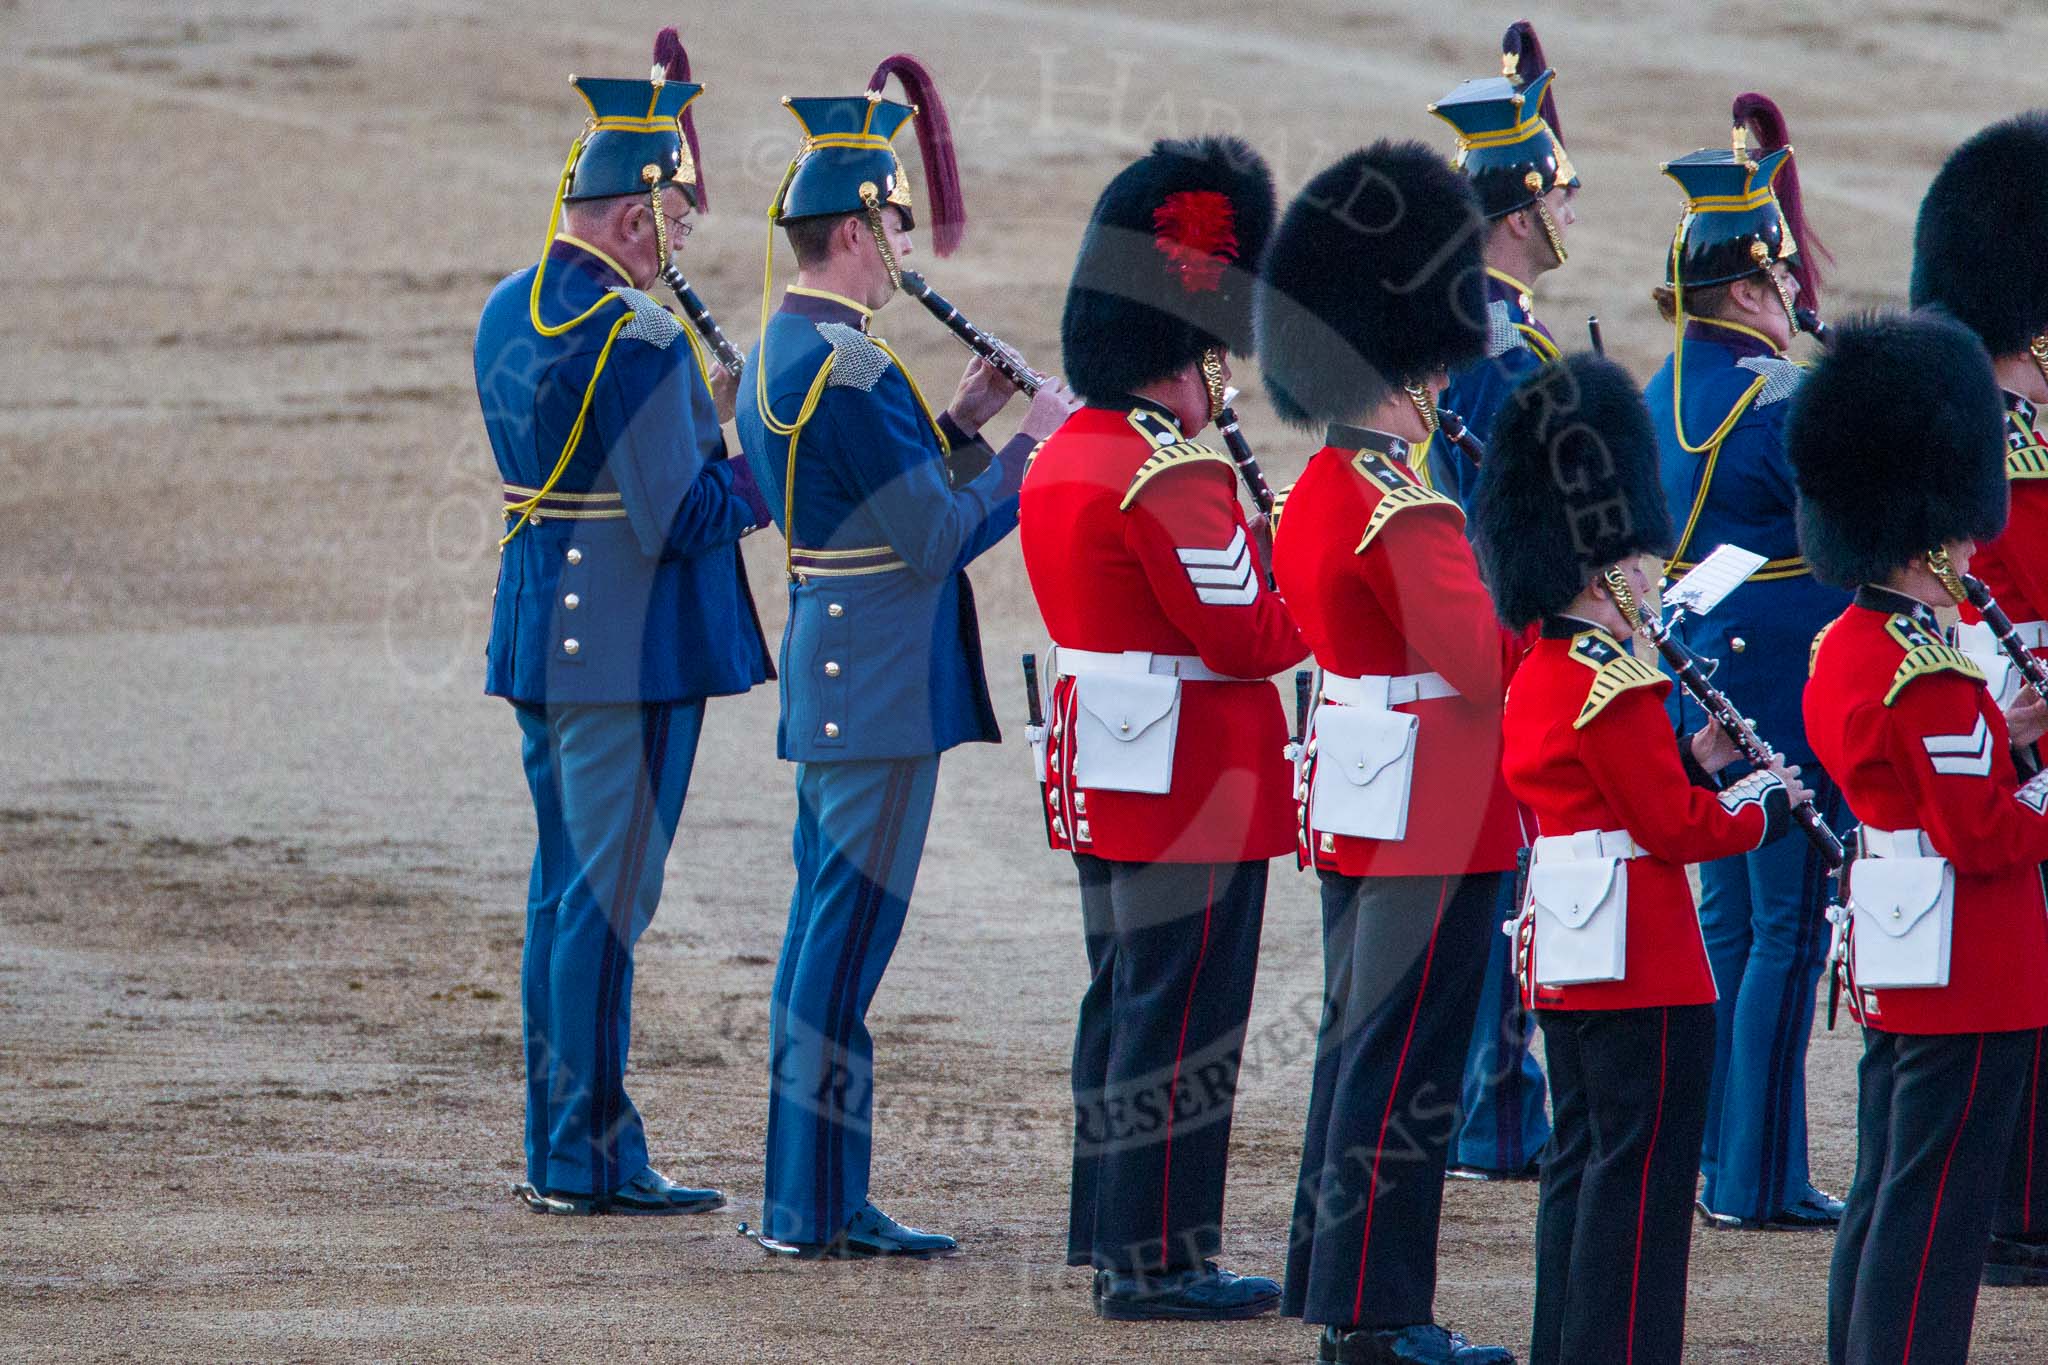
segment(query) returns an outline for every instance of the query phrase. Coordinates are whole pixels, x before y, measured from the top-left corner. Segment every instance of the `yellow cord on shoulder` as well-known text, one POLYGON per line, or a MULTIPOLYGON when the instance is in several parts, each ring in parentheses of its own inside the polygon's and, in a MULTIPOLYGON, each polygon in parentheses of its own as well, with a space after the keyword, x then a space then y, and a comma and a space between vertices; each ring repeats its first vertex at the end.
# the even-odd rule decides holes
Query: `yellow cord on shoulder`
MULTIPOLYGON (((788 429, 784 506, 785 576, 793 582, 796 577, 793 567, 794 528, 793 523, 794 496, 797 451, 802 429, 814 414, 836 359, 836 352, 831 352, 811 384, 795 421, 788 429)), ((762 412, 767 415, 768 409, 763 399, 762 412)))
POLYGON ((583 312, 565 323, 550 326, 542 321, 539 309, 548 254, 559 230, 564 199, 572 178, 574 168, 584 147, 584 137, 579 136, 571 148, 556 191, 542 253, 530 291, 529 300, 530 321, 540 336, 552 338, 565 334, 587 320, 600 309, 611 303, 624 304, 624 300, 608 290, 583 312))
POLYGON ((1766 378, 1760 375, 1737 401, 1706 442, 1695 446, 1686 439, 1682 393, 1683 351, 1687 316, 1684 305, 1681 258, 1688 218, 1682 218, 1674 239, 1671 255, 1671 275, 1674 297, 1673 393, 1672 398, 1675 436, 1684 453, 1707 456, 1701 479, 1683 530, 1670 559, 1674 562, 1683 558, 1704 510, 1722 444, 1765 385, 1766 378))
POLYGON ((518 519, 498 543, 501 548, 529 524, 535 510, 551 492, 567 468, 580 441, 594 397, 595 390, 614 343, 623 329, 634 317, 630 311, 614 323, 598 356, 578 414, 554 467, 541 487, 531 497, 506 505, 506 513, 518 513, 518 519))

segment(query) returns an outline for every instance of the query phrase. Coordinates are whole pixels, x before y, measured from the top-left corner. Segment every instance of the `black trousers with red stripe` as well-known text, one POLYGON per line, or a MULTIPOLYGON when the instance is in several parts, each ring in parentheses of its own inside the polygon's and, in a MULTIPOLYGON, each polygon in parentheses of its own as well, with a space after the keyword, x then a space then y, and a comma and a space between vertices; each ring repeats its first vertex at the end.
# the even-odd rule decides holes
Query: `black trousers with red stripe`
POLYGON ((1503 873, 1442 877, 1347 877, 1323 871, 1324 1004, 1281 1311, 1313 1323, 1386 1328, 1432 1322, 1438 1235, 1447 1154, 1459 1123, 1461 1071, 1486 966, 1503 873))
POLYGON ((2031 1032, 2016 1126, 2004 1184, 1992 1230, 2002 1238, 2030 1241, 2048 1240, 2048 1028, 2031 1032))
POLYGON ((1682 1359, 1692 1206, 1711 1083, 1715 1035, 1714 1006, 1704 1004, 1617 1010, 1539 1011, 1554 1104, 1553 1138, 1543 1169, 1537 1225, 1536 1287, 1530 1365, 1580 1365, 1584 1362, 1675 1365, 1682 1359))
POLYGON ((1834 1251, 1829 1288, 1829 1358, 1832 1365, 1937 1365, 1966 1361, 1981 1275, 2036 1031, 1913 1036, 1866 1029, 1859 1081, 1857 1169, 1834 1251))
POLYGON ((1219 1252, 1229 1139, 1240 1063, 1253 990, 1268 874, 1266 860, 1231 864, 1130 863, 1076 854, 1090 983, 1081 1003, 1072 1067, 1075 1116, 1068 1263, 1128 1273, 1156 1273, 1192 1268, 1219 1252))

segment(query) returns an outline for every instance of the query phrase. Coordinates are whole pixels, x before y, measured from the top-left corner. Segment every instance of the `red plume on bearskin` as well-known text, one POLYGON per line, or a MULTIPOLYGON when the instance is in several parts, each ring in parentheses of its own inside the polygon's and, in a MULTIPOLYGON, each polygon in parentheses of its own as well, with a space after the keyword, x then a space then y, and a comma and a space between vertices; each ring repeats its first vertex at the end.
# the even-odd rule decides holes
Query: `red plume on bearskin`
MULTIPOLYGON (((1776 177, 1774 192, 1799 251, 1790 268, 1800 287, 1802 305, 1818 309, 1822 276, 1819 263, 1824 260, 1832 265, 1834 257, 1806 223, 1796 159, 1789 159, 1776 177)), ((1747 128, 1757 140, 1761 151, 1770 152, 1789 145, 1789 133, 1784 115, 1772 100, 1757 92, 1741 93, 1734 101, 1732 115, 1735 126, 1747 128)))
POLYGON ((1212 189, 1170 193, 1154 212, 1155 247, 1167 257, 1183 292, 1215 292, 1221 285, 1224 271, 1238 255, 1233 206, 1228 196, 1212 189))
POLYGON ((892 74, 900 79, 909 102, 917 108, 917 133, 932 221, 931 241, 936 255, 949 256, 965 236, 966 216, 950 124, 932 75, 919 60, 908 54, 896 54, 885 59, 876 69, 868 84, 869 92, 881 92, 892 74))
MULTIPOLYGON (((1503 54, 1517 57, 1514 80, 1517 85, 1525 85, 1548 68, 1539 39, 1532 25, 1528 20, 1520 20, 1510 26, 1503 38, 1502 45, 1503 54)), ((1560 145, 1564 142, 1553 90, 1546 88, 1539 111, 1560 145)))
MULTIPOLYGON (((664 69, 664 78, 670 81, 689 82, 691 78, 689 58, 675 27, 671 26, 660 30, 654 42, 653 62, 664 69)), ((681 128, 697 173, 696 210, 701 213, 708 211, 708 195, 702 158, 692 111, 686 107, 681 116, 681 128)))

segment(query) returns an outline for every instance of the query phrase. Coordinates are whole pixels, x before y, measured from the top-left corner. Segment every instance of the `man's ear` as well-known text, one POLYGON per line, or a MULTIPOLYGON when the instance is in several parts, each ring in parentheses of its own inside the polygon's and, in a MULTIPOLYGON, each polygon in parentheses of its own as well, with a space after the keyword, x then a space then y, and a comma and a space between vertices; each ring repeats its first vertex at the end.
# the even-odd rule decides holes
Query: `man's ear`
POLYGON ((838 231, 842 252, 853 252, 858 250, 866 232, 865 223, 858 214, 846 216, 841 222, 838 231))

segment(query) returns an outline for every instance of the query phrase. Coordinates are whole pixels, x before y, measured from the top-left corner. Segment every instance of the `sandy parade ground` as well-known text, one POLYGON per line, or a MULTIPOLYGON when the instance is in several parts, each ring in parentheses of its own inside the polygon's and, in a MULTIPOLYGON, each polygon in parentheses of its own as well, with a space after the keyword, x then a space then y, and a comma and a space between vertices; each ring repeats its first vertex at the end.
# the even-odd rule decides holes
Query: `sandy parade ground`
MULTIPOLYGON (((0 2, 0 130, 10 149, 0 402, 0 534, 17 574, 0 625, 0 1360, 1306 1360, 1312 1334, 1293 1321, 1194 1329, 1097 1323, 1064 1250, 1069 1032, 1085 974, 1070 863, 1042 847, 1014 659, 1042 641, 1013 540, 975 567, 988 661, 1011 742, 949 755, 909 928, 877 1002, 876 1198, 897 1216, 959 1235, 964 1253, 945 1263, 801 1265, 770 1261, 735 1232, 760 1198, 767 996, 789 893, 790 771, 773 758, 774 688, 712 705, 662 908, 639 953, 632 1085, 663 1170, 728 1189, 734 1210, 693 1220, 535 1219, 507 1196, 521 1170, 517 971, 532 822, 509 708, 480 694, 499 495, 471 384, 470 338, 489 287, 538 253, 553 181, 582 116, 567 74, 643 75, 655 28, 679 23, 709 92, 698 105, 712 206, 683 265, 742 346, 757 335, 764 206, 795 140, 779 95, 855 92, 881 55, 908 48, 935 67, 952 108, 973 228, 959 257, 918 262, 977 321, 1050 368, 1063 287, 1089 205, 1107 177, 1157 135, 1241 131, 1271 157, 1285 195, 1341 151, 1382 133, 1451 141, 1422 106, 1464 76, 1491 74, 1510 7, 1325 0, 1259 5, 930 0, 670 7, 465 0, 0 2)), ((1584 191, 1571 265, 1545 280, 1540 309, 1571 345, 1597 310, 1611 351, 1645 376, 1670 344, 1647 301, 1680 202, 1657 162, 1726 139, 1729 98, 1755 87, 1786 106, 1815 222, 1838 258, 1830 313, 1903 297, 1913 209, 1939 156, 1980 124, 2041 99, 2048 12, 1994 0, 1646 0, 1630 7, 1574 0, 1536 8, 1584 191)), ((1276 867, 1233 1155, 1226 1260, 1273 1274, 1282 1263, 1321 981, 1313 879, 1276 867)), ((1695 1234, 1688 1360, 1805 1363, 1822 1357, 1827 1236, 1695 1234)), ((1535 1189, 1452 1186, 1445 1222, 1439 1316, 1479 1338, 1527 1346, 1535 1189)), ((1842 1192, 1853 1164, 1854 1027, 1817 1037, 1810 1065, 1815 1180, 1842 1192)), ((2048 1360, 2048 1292, 1989 1289, 1979 1303, 1975 1360, 2048 1360)), ((963 355, 928 317, 899 301, 877 323, 932 390, 946 391, 963 355)), ((1276 424, 1253 379, 1243 416, 1276 484, 1298 471, 1313 442, 1276 424)), ((746 549, 771 637, 784 614, 774 532, 746 549)))

